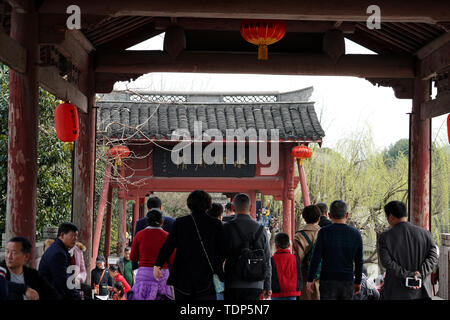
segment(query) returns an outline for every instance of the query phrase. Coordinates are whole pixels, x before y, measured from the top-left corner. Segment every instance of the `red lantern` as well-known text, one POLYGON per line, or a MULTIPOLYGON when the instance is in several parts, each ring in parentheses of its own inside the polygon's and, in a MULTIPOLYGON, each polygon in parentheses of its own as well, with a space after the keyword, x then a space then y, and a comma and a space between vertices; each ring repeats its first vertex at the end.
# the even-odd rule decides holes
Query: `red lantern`
POLYGON ((245 20, 241 22, 240 31, 243 38, 247 41, 253 44, 258 45, 258 60, 268 60, 268 45, 275 43, 283 38, 285 34, 286 30, 286 24, 284 21, 276 20, 245 20))
POLYGON ((114 158, 115 160, 116 165, 122 165, 122 159, 126 158, 130 155, 130 151, 128 147, 124 145, 116 145, 118 146, 114 146, 108 150, 107 155, 110 157, 114 158))
POLYGON ((310 158, 312 155, 312 150, 308 147, 304 145, 300 145, 292 148, 292 155, 299 161, 300 165, 303 165, 304 159, 310 158))
POLYGON ((55 126, 58 138, 63 142, 72 142, 76 141, 79 135, 79 125, 77 109, 74 105, 66 102, 67 103, 60 104, 55 110, 55 126))

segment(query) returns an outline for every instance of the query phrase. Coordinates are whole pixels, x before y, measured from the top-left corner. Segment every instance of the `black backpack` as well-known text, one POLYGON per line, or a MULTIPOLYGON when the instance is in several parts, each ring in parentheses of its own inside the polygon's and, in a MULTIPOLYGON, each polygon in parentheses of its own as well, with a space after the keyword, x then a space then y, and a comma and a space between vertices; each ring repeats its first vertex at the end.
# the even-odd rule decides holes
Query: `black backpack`
POLYGON ((261 225, 255 234, 252 234, 252 238, 250 242, 249 236, 245 236, 238 226, 235 222, 231 222, 228 224, 233 225, 239 236, 243 242, 240 252, 236 259, 235 257, 232 269, 233 273, 243 280, 248 281, 261 281, 265 279, 266 265, 264 250, 263 248, 259 248, 256 244, 264 229, 265 228, 261 225))

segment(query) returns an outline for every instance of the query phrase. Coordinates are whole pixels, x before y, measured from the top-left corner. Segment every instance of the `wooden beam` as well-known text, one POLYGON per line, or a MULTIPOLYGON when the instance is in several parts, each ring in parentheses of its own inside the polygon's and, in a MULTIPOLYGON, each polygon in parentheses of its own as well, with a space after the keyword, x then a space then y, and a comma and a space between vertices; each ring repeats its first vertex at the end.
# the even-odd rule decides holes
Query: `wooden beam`
POLYGON ((435 50, 423 59, 420 64, 420 75, 423 80, 429 79, 434 76, 440 71, 450 66, 450 37, 443 46, 442 45, 439 49, 435 50))
POLYGON ((449 43, 450 41, 450 32, 446 33, 432 41, 417 51, 415 54, 417 58, 422 60, 443 46, 449 43))
MULTIPOLYGON (((39 13, 39 44, 59 44, 64 41, 66 31, 68 31, 66 23, 69 15, 64 11, 57 14, 49 14, 39 13)), ((82 12, 81 27, 82 30, 88 30, 99 23, 107 17, 96 14, 98 15, 87 15, 82 12)), ((81 33, 81 31, 77 30, 69 30, 75 33, 81 33)))
POLYGON ((423 102, 421 105, 421 112, 420 116, 421 120, 425 120, 431 118, 450 113, 450 92, 445 92, 437 96, 437 98, 429 101, 423 102))
POLYGON ((89 54, 94 48, 92 44, 85 37, 80 31, 76 30, 67 30, 65 33, 65 39, 61 44, 57 45, 57 49, 69 60, 82 72, 88 70, 89 58, 89 54))
POLYGON ((414 77, 413 57, 392 55, 388 56, 378 55, 343 55, 336 64, 325 54, 269 54, 269 58, 266 62, 257 60, 256 53, 217 53, 183 52, 176 59, 172 59, 168 54, 160 51, 119 51, 97 52, 96 73, 128 73, 143 74, 153 72, 178 72, 213 73, 237 73, 268 74, 301 75, 352 76, 368 78, 410 78, 414 77))
POLYGON ((14 10, 16 10, 17 13, 25 13, 30 12, 36 9, 37 9, 36 6, 35 1, 25 0, 6 0, 14 10))
POLYGON ((12 69, 20 73, 25 73, 27 69, 27 50, 23 47, 16 41, 11 38, 6 34, 0 30, 0 61, 12 69))
POLYGON ((75 105, 79 109, 85 113, 88 111, 88 101, 86 96, 73 84, 65 80, 60 76, 57 67, 39 67, 39 82, 42 87, 49 92, 54 95, 58 98, 62 100, 69 101, 75 105))
MULTIPOLYGON (((223 31, 235 31, 239 32, 242 19, 218 19, 206 18, 202 19, 196 18, 178 18, 176 24, 186 30, 200 30, 223 31)), ((335 28, 340 30, 344 33, 352 33, 356 30, 353 22, 345 22, 336 27, 334 21, 296 21, 288 20, 286 23, 286 28, 287 32, 322 33, 335 28)), ((173 24, 169 18, 162 17, 158 17, 153 19, 154 26, 156 30, 164 30, 173 24)))
MULTIPOLYGON (((147 1, 135 0, 124 1, 120 0, 98 1, 86 0, 47 0, 42 5, 39 12, 48 13, 57 13, 64 12, 69 5, 74 4, 79 5, 84 14, 102 13, 106 15, 117 16, 126 15, 176 17, 230 18, 243 19, 255 18, 295 20, 344 21, 366 21, 369 16, 366 12, 367 8, 374 3, 370 0, 349 0, 344 2, 321 0, 312 1, 304 0, 282 0, 269 2, 253 0, 245 1, 238 0, 214 1, 193 0, 189 1, 181 0, 168 1, 162 0, 153 0, 150 6, 147 1)), ((389 22, 393 21, 434 23, 447 20, 450 15, 450 8, 441 0, 429 0, 425 3, 421 0, 379 0, 375 3, 381 8, 383 22, 389 22)))

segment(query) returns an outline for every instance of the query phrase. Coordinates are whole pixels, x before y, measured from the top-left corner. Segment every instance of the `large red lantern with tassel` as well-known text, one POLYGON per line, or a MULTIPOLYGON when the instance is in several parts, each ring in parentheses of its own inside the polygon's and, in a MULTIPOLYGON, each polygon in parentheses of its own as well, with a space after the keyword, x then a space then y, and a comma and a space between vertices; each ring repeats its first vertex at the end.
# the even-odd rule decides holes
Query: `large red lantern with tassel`
POLYGON ((70 143, 76 141, 79 135, 79 125, 77 109, 73 104, 66 102, 59 105, 55 110, 55 126, 58 138, 63 142, 67 142, 70 143))
POLYGON ((258 60, 268 60, 268 48, 267 46, 277 42, 283 38, 285 34, 286 30, 286 22, 279 20, 245 20, 241 22, 240 31, 243 38, 247 41, 253 44, 258 45, 258 60))
POLYGON ((130 151, 128 147, 124 145, 116 145, 109 149, 107 153, 109 157, 114 158, 115 160, 116 165, 122 165, 122 159, 129 157, 130 153, 130 151))
POLYGON ((298 160, 300 165, 303 165, 304 159, 310 158, 312 155, 312 150, 308 147, 304 145, 300 145, 292 148, 292 155, 298 160))

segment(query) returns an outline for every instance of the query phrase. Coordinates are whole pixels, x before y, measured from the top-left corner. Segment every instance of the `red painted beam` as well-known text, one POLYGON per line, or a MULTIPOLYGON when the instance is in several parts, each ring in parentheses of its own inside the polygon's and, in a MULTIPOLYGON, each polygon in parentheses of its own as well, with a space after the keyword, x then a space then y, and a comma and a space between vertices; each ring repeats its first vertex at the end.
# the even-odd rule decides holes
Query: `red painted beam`
POLYGON ((38 127, 38 98, 39 94, 37 65, 39 57, 38 36, 38 14, 34 11, 21 14, 13 9, 11 17, 11 38, 27 50, 27 59, 26 72, 22 74, 10 69, 10 85, 8 126, 9 130, 8 143, 8 174, 7 191, 6 236, 8 240, 14 236, 25 236, 31 243, 33 248, 30 261, 30 266, 35 267, 36 202, 37 186, 37 149, 38 127))
POLYGON ((106 205, 110 187, 111 163, 107 161, 103 182, 102 189, 102 193, 100 199, 96 220, 94 236, 93 243, 93 252, 91 266, 91 270, 95 268, 95 263, 98 253, 103 223, 104 213, 106 205))

